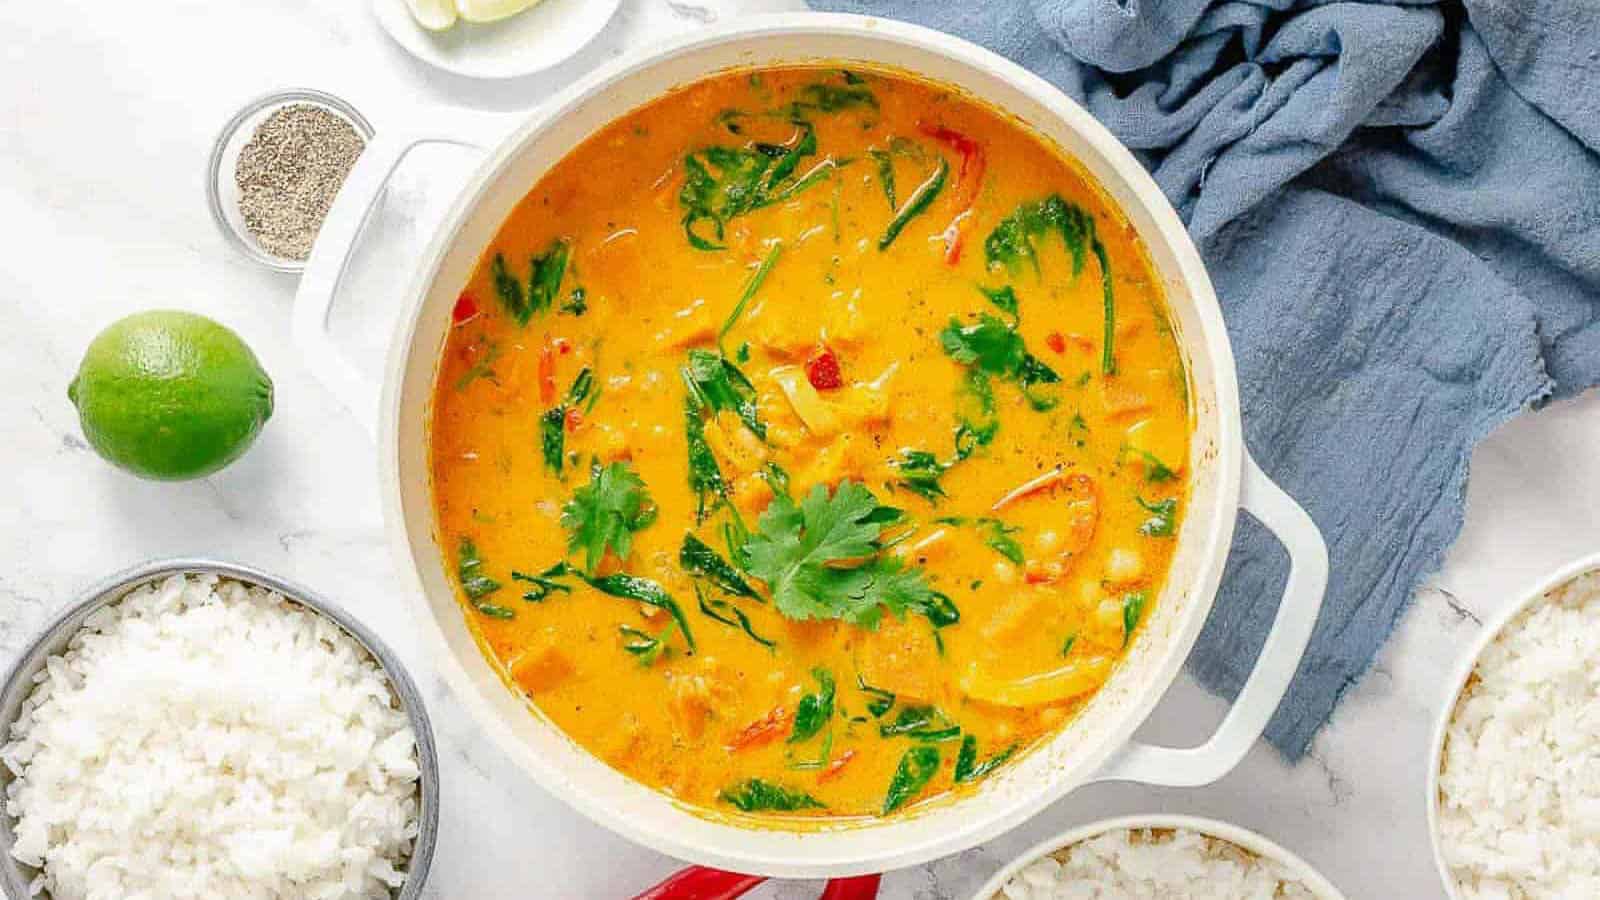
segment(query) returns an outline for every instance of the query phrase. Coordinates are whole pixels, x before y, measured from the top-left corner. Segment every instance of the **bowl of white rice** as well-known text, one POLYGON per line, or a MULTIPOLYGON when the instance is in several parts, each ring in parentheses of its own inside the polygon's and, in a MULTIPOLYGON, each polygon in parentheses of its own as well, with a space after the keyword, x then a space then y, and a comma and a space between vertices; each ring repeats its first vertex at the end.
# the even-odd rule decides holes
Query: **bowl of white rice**
POLYGON ((86 592, 19 657, 0 691, 0 786, 6 799, 0 821, 0 884, 10 900, 113 900, 119 898, 297 900, 413 900, 420 896, 434 850, 438 813, 438 765, 427 715, 415 685, 390 649, 346 612, 304 589, 247 567, 201 560, 155 562, 115 576, 86 592))
POLYGON ((1299 857, 1261 835, 1224 822, 1190 816, 1146 815, 1104 820, 1076 828, 1038 844, 995 875, 975 893, 973 900, 1284 900, 1344 900, 1343 894, 1299 857))
POLYGON ((1566 566, 1535 585, 1486 625, 1456 672, 1435 729, 1426 800, 1436 863, 1449 895, 1456 900, 1600 897, 1600 556, 1591 556, 1566 566))

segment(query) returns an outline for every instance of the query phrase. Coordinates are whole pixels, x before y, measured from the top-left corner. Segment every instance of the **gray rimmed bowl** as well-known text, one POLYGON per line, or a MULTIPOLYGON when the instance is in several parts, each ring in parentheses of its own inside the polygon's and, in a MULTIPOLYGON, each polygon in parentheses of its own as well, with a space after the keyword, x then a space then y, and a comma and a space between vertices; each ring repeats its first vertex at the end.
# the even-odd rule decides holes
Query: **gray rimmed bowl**
MULTIPOLYGON (((419 782, 418 834, 413 845, 406 882, 400 887, 395 900, 418 900, 431 865, 437 837, 439 800, 438 761, 430 722, 420 694, 403 665, 385 643, 341 607, 300 586, 247 566, 204 559, 171 559, 151 562, 118 573, 88 588, 33 641, 11 667, 0 690, 0 743, 9 740, 11 727, 47 658, 61 653, 92 612, 118 600, 135 589, 176 574, 213 575, 272 590, 336 623, 372 655, 384 672, 415 734, 420 773, 419 782)), ((10 856, 15 839, 13 817, 0 813, 0 884, 9 900, 30 900, 29 885, 38 872, 10 856)), ((0 763, 0 798, 15 776, 0 763)))

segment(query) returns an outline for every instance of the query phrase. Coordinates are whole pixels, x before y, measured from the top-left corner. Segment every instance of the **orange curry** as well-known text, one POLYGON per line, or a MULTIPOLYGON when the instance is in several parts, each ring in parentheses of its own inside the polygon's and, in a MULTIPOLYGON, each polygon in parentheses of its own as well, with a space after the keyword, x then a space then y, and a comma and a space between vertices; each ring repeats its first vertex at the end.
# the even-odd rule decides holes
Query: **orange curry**
POLYGON ((472 628, 504 678, 577 742, 635 779, 703 809, 766 816, 886 816, 975 783, 1064 724, 1111 674, 1161 589, 1183 512, 1189 433, 1186 376, 1156 278, 1132 227, 1076 164, 1017 121, 942 86, 886 71, 796 67, 727 72, 674 91, 594 134, 543 177, 505 223, 457 301, 430 414, 437 533, 472 628))

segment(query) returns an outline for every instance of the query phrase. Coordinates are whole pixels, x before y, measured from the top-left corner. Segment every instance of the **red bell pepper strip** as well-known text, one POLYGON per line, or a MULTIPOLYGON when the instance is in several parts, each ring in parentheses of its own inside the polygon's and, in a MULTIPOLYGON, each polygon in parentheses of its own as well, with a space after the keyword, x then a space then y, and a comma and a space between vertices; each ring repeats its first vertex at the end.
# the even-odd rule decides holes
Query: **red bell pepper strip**
POLYGON ((752 747, 768 743, 781 736, 787 727, 789 713, 782 707, 776 707, 763 718, 754 722, 730 739, 725 746, 731 752, 737 752, 752 747))
POLYGON ((980 144, 964 134, 942 125, 921 122, 918 127, 923 134, 954 149, 961 157, 956 189, 952 194, 958 213, 944 232, 946 247, 945 262, 953 266, 959 261, 968 224, 971 219, 970 212, 982 182, 986 167, 986 157, 980 144))
POLYGON ((462 291, 452 309, 452 320, 454 324, 459 325, 464 323, 475 317, 479 312, 474 298, 470 293, 462 291))

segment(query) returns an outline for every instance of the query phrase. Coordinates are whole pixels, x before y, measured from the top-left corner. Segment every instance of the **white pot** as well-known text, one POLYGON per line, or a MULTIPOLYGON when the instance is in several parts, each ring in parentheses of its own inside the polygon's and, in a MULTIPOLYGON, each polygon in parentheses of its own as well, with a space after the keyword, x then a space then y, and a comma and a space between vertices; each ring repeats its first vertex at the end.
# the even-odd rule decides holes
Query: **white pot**
POLYGON ((897 22, 844 15, 793 14, 735 20, 613 62, 562 93, 498 143, 458 199, 420 263, 391 352, 380 417, 372 415, 372 388, 327 340, 328 307, 360 227, 399 158, 410 147, 425 141, 481 143, 476 124, 446 110, 424 116, 407 131, 380 131, 354 169, 326 223, 297 295, 294 331, 310 365, 369 426, 376 417, 387 525, 405 569, 416 572, 421 621, 456 699, 532 778, 587 816, 636 841, 692 862, 772 876, 815 877, 874 872, 916 864, 976 845, 1014 827, 1079 785, 1114 779, 1187 786, 1209 783, 1230 770, 1258 738, 1299 662, 1320 605, 1328 568, 1324 544, 1309 517, 1259 471, 1243 447, 1234 365, 1221 313, 1203 265, 1179 219, 1134 156, 1089 114, 1046 82, 991 52, 945 34, 897 22), (1019 117, 1084 164, 1138 228, 1163 282, 1191 380, 1195 429, 1187 465, 1192 489, 1168 583, 1127 659, 1069 727, 965 796, 909 815, 806 832, 741 826, 706 817, 622 775, 574 743, 507 688, 480 654, 452 590, 433 529, 427 448, 430 396, 453 304, 480 256, 516 203, 565 154, 598 128, 675 87, 729 67, 821 60, 893 66, 950 84, 1019 117), (1293 562, 1285 598, 1256 668, 1218 733, 1198 748, 1177 750, 1132 743, 1129 739, 1174 679, 1207 617, 1241 505, 1280 536, 1293 562))

